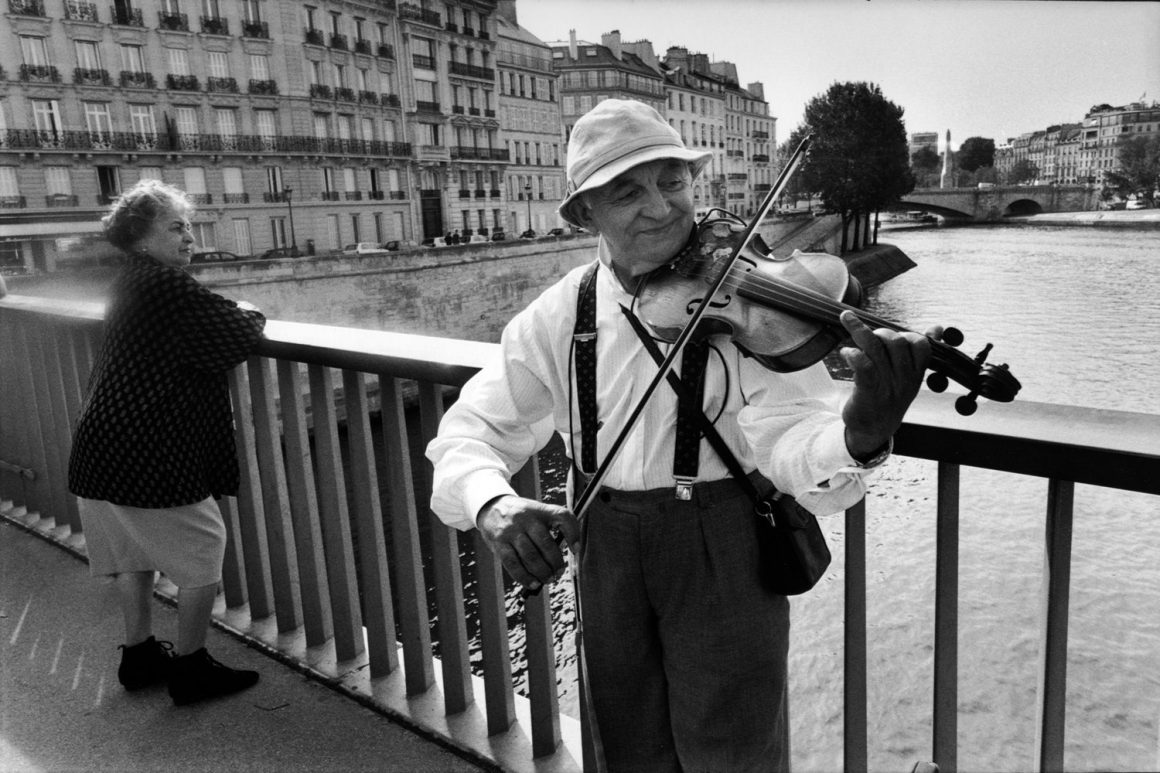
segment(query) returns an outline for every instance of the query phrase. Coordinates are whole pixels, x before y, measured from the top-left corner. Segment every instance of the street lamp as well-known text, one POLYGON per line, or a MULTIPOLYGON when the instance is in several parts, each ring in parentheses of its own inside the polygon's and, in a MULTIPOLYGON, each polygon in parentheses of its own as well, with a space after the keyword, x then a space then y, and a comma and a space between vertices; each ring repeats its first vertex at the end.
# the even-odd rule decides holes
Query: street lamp
POLYGON ((531 220, 531 197, 532 187, 529 183, 524 186, 525 197, 527 201, 528 215, 527 223, 528 227, 527 231, 532 229, 531 220))
POLYGON ((291 233, 292 243, 291 247, 292 255, 297 253, 296 239, 295 232, 293 212, 291 199, 293 190, 291 187, 284 187, 283 194, 288 207, 291 233))

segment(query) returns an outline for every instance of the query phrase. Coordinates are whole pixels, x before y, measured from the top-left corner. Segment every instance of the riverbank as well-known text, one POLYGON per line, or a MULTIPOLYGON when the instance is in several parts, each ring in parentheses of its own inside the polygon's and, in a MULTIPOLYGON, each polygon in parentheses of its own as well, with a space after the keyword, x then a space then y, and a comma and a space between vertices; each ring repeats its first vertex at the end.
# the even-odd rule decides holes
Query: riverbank
POLYGON ((1143 229, 1160 229, 1160 209, 1148 209, 1131 211, 1121 210, 1045 213, 1036 215, 1004 218, 1004 222, 1037 225, 1128 228, 1143 229))

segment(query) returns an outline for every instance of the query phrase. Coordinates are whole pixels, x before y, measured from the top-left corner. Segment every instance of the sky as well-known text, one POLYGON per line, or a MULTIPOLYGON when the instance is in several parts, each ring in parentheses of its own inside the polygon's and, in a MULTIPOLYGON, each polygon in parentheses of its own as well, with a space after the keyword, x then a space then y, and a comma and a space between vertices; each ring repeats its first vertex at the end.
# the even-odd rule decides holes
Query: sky
POLYGON ((571 29, 580 40, 599 44, 602 34, 619 29, 623 41, 650 40, 659 57, 672 45, 736 63, 741 85, 762 81, 780 143, 801 123, 806 104, 836 82, 867 81, 878 85, 886 99, 903 108, 907 132, 938 132, 941 146, 949 129, 953 150, 969 137, 985 137, 1001 144, 1010 138, 1054 124, 1080 121, 1092 105, 1121 105, 1140 100, 1160 102, 1160 1, 1126 2, 1059 0, 516 0, 518 24, 546 43, 568 40, 571 29))

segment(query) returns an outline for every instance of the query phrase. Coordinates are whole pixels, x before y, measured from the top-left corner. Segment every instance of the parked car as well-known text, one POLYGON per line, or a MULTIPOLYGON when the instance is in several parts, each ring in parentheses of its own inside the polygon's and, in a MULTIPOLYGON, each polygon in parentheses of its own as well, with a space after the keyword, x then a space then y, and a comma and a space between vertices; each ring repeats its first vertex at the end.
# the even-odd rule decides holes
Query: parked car
POLYGON ((1128 210, 1138 210, 1147 209, 1149 204, 1143 199, 1134 199, 1126 202, 1125 209, 1128 210))
POLYGON ((392 240, 380 243, 380 248, 387 251, 398 251, 400 248, 400 242, 397 240, 392 240))
POLYGON ((301 256, 301 250, 296 247, 280 247, 267 250, 260 255, 260 259, 269 259, 296 258, 301 256))
POLYGON ((548 233, 549 236, 559 237, 565 234, 565 230, 561 227, 557 227, 551 229, 548 233))
POLYGON ((197 264, 227 262, 233 262, 248 259, 231 252, 222 250, 209 250, 193 254, 190 263, 197 264))
POLYGON ((536 236, 536 232, 532 229, 529 228, 520 235, 520 239, 534 239, 536 236))
POLYGON ((507 239, 506 235, 504 231, 500 230, 495 230, 491 235, 491 241, 502 241, 507 239))
POLYGON ((389 250, 380 243, 370 242, 359 242, 361 243, 347 245, 342 248, 341 254, 345 256, 368 255, 380 254, 389 250))

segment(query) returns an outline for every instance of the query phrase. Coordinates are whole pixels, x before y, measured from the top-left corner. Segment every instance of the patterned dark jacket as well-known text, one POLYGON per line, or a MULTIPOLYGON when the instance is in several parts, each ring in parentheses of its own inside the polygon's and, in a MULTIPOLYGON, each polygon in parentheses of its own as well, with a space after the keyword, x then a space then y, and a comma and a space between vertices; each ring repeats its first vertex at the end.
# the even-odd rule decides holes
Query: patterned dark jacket
POLYGON ((239 309, 235 302, 209 291, 181 269, 166 266, 146 256, 132 256, 112 286, 105 324, 105 340, 89 382, 88 393, 73 440, 69 469, 69 491, 81 497, 143 508, 173 507, 199 502, 207 497, 237 494, 239 478, 227 373, 247 358, 262 335, 266 319, 258 312, 239 309))

